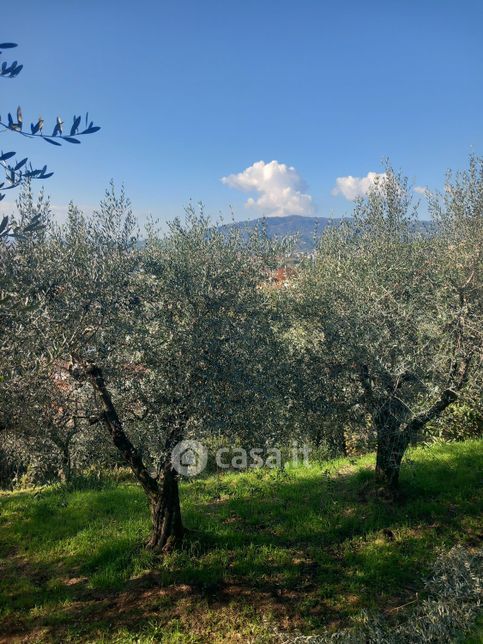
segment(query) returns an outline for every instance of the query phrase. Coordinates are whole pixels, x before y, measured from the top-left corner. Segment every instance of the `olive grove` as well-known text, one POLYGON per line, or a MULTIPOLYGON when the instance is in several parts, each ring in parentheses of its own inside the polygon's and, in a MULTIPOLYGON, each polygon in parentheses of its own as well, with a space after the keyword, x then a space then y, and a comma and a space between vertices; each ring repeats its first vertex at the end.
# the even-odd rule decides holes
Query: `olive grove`
POLYGON ((172 461, 172 447, 187 439, 252 447, 287 446, 293 439, 316 446, 327 445, 331 454, 344 453, 352 435, 363 436, 376 448, 376 485, 395 498, 405 450, 462 397, 471 408, 478 408, 481 383, 483 163, 472 157, 468 170, 448 177, 444 193, 429 195, 431 222, 421 223, 406 180, 389 167, 367 196, 357 203, 352 218, 325 231, 314 255, 302 259, 281 289, 272 282, 275 270, 286 263, 290 244, 269 240, 261 230, 251 235, 215 227, 203 213, 189 207, 184 220, 174 220, 164 234, 151 224, 141 234, 126 195, 110 187, 96 212, 87 216, 71 203, 65 224, 56 223, 42 194, 36 202, 27 184, 18 199, 18 221, 25 234, 0 239, 1 287, 0 415, 1 457, 8 462, 3 479, 36 467, 42 480, 66 480, 93 464, 105 469, 114 464, 126 464, 146 494, 152 522, 147 547, 164 552, 180 544, 184 534, 177 472, 172 461), (30 229, 22 223, 34 219, 39 224, 30 229))

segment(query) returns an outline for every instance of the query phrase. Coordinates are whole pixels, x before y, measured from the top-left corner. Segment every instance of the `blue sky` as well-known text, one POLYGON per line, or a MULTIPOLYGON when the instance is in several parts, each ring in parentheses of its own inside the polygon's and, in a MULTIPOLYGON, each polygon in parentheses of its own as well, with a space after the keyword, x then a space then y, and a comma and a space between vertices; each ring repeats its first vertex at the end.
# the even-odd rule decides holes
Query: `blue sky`
POLYGON ((1 148, 13 149, 56 172, 45 185, 59 214, 70 199, 88 209, 98 202, 111 178, 124 185, 141 220, 149 214, 164 220, 181 214, 188 200, 203 201, 214 216, 221 211, 229 218, 229 205, 233 206, 236 218, 306 212, 326 216, 351 212, 351 198, 370 184, 369 172, 381 172, 385 156, 417 186, 441 187, 446 169, 465 167, 469 152, 483 153, 483 2, 479 0, 390 0, 380 1, 266 0, 86 0, 82 1, 48 0, 41 4, 31 1, 3 6, 0 40, 19 42, 18 49, 5 53, 25 64, 18 79, 1 81, 1 116, 21 105, 28 123, 40 114, 52 124, 59 112, 67 123, 74 113, 88 112, 103 129, 79 146, 51 147, 41 141, 28 142, 9 134, 1 134, 1 148))

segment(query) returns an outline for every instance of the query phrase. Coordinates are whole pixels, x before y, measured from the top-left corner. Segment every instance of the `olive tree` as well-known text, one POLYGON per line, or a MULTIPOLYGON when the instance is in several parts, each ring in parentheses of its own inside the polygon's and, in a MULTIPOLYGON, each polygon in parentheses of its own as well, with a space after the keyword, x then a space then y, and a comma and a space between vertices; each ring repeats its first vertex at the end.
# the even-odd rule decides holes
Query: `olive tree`
POLYGON ((276 347, 267 295, 262 287, 276 258, 277 245, 272 244, 262 235, 245 239, 236 230, 229 234, 212 228, 205 217, 189 209, 186 221, 173 221, 165 238, 151 233, 143 256, 143 269, 138 278, 140 283, 138 321, 133 337, 133 349, 146 372, 137 382, 137 395, 145 406, 145 422, 149 423, 159 438, 157 469, 162 486, 161 493, 155 494, 151 505, 153 528, 149 544, 154 548, 165 548, 182 537, 177 477, 170 455, 173 446, 187 438, 199 440, 222 436, 230 441, 243 440, 259 445, 276 431, 273 400, 276 395, 276 385, 271 367, 276 361, 276 347))
POLYGON ((258 235, 247 240, 235 232, 227 236, 213 228, 204 216, 190 212, 185 222, 175 221, 164 237, 151 229, 147 242, 140 244, 133 233, 134 223, 127 200, 109 191, 97 214, 89 219, 71 207, 66 225, 52 232, 43 255, 53 281, 45 302, 46 341, 58 358, 69 362, 69 373, 74 381, 90 384, 98 407, 89 422, 103 424, 113 443, 146 493, 151 511, 152 529, 147 546, 160 552, 180 543, 183 533, 179 501, 178 476, 171 459, 171 448, 182 439, 222 434, 259 436, 271 427, 268 403, 272 392, 269 370, 273 336, 263 283, 275 254, 273 245, 258 235))
MULTIPOLYGON (((0 218, 0 267, 2 271, 2 279, 0 285, 0 318, 3 334, 0 343, 0 432, 6 425, 6 416, 11 416, 13 395, 18 395, 21 384, 25 382, 25 378, 19 379, 19 371, 15 366, 18 362, 18 358, 31 348, 25 336, 35 334, 35 324, 36 314, 32 313, 36 300, 27 293, 22 293, 19 274, 23 270, 15 265, 19 256, 20 240, 35 238, 38 232, 43 229, 42 214, 30 211, 26 217, 20 207, 20 221, 7 215, 0 218)), ((2 105, 0 120, 0 134, 9 134, 26 139, 40 139, 51 145, 60 146, 65 142, 79 145, 81 136, 92 134, 100 130, 86 115, 84 126, 82 117, 74 115, 72 125, 65 132, 63 119, 58 115, 51 134, 44 130, 44 120, 41 116, 28 127, 24 127, 24 116, 20 106, 10 112, 6 106, 2 105)), ((27 185, 26 197, 31 196, 30 185, 31 180, 47 180, 53 173, 47 171, 47 165, 36 169, 27 157, 16 158, 16 152, 9 149, 0 151, 0 169, 3 175, 0 179, 0 202, 5 198, 6 192, 27 185)), ((10 62, 4 59, 0 67, 0 80, 7 82, 18 77, 24 67, 15 60, 10 62)), ((17 43, 4 42, 0 44, 0 55, 17 47, 17 43)), ((32 371, 35 360, 28 367, 32 371)), ((34 275, 30 274, 30 278, 34 283, 34 275)))
MULTIPOLYGON (((86 443, 87 437, 94 438, 90 423, 96 409, 91 390, 85 383, 81 383, 71 380, 66 364, 54 360, 52 363, 43 361, 27 380, 23 389, 21 405, 13 398, 16 407, 4 436, 5 443, 14 445, 16 453, 10 455, 18 463, 30 482, 57 479, 64 483, 69 483, 75 471, 85 461, 86 443)), ((93 459, 92 465, 99 462, 93 459)), ((99 443, 99 438, 96 434, 95 438, 99 443)))
POLYGON ((296 285, 296 296, 304 302, 302 309, 306 327, 318 344, 321 372, 333 390, 335 402, 345 409, 349 406, 370 418, 377 437, 376 476, 385 488, 394 491, 398 484, 401 461, 410 442, 432 420, 436 418, 481 376, 481 271, 483 180, 481 161, 472 160, 470 169, 448 183, 443 197, 431 199, 432 225, 423 226, 417 216, 417 206, 413 206, 407 181, 389 168, 365 198, 356 204, 353 220, 327 231, 321 241, 313 261, 307 262, 296 285))
POLYGON ((37 280, 40 276, 40 268, 37 261, 44 238, 45 228, 50 216, 50 207, 42 192, 35 201, 28 182, 17 199, 17 214, 8 230, 4 230, 3 237, 0 233, 0 268, 2 276, 0 283, 0 323, 2 330, 0 341, 0 430, 13 422, 16 412, 22 408, 21 398, 25 393, 30 376, 34 373, 39 363, 42 321, 41 303, 43 290, 36 287, 37 280))
POLYGON ((65 381, 65 371, 62 367, 62 351, 56 349, 56 342, 51 342, 56 325, 47 328, 48 318, 45 314, 47 304, 52 302, 58 287, 54 264, 49 259, 49 237, 52 226, 49 201, 41 191, 36 200, 30 184, 27 180, 17 197, 17 212, 11 220, 9 233, 0 244, 0 263, 2 271, 0 318, 3 333, 0 342, 0 430, 2 434, 2 445, 15 445, 16 455, 10 450, 8 459, 14 458, 24 471, 33 465, 37 472, 53 472, 57 467, 61 478, 68 480, 71 469, 71 450, 73 438, 80 432, 79 419, 88 414, 85 394, 65 381))

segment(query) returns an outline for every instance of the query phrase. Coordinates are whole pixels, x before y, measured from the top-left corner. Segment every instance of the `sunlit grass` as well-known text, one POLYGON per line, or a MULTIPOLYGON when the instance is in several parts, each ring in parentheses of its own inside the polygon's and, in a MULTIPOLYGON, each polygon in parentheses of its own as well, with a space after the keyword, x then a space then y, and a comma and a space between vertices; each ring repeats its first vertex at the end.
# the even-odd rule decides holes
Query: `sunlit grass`
POLYGON ((400 505, 388 504, 362 493, 371 477, 372 454, 354 461, 344 460, 282 470, 260 470, 211 476, 183 483, 181 492, 184 521, 190 531, 183 549, 160 560, 141 547, 149 529, 147 506, 142 492, 136 484, 109 485, 104 488, 68 491, 59 487, 0 494, 1 521, 0 528, 0 619, 12 635, 34 632, 37 639, 160 642, 159 631, 171 642, 228 641, 234 636, 262 641, 273 623, 307 632, 329 624, 346 623, 363 608, 382 610, 408 602, 422 587, 422 579, 440 548, 449 548, 455 543, 477 546, 482 505, 480 492, 482 441, 469 441, 412 450, 405 464, 401 481, 406 500, 400 505))

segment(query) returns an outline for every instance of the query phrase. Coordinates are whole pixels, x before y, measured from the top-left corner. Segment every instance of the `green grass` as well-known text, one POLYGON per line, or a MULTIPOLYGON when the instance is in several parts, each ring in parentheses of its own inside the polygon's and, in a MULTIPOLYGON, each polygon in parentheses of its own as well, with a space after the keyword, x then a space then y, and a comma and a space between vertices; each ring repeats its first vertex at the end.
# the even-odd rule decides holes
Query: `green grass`
POLYGON ((281 471, 256 469, 247 473, 216 475, 183 483, 181 493, 184 522, 191 531, 182 550, 160 560, 141 548, 149 527, 146 502, 139 486, 130 483, 68 492, 60 487, 0 494, 0 635, 8 632, 8 641, 25 638, 32 641, 191 642, 269 641, 272 628, 312 633, 326 626, 335 629, 349 624, 364 609, 387 612, 414 600, 438 551, 459 542, 471 548, 478 546, 481 538, 481 462, 483 441, 473 441, 413 449, 404 463, 401 484, 406 496, 400 506, 381 501, 364 492, 372 475, 373 455, 352 461, 344 460, 281 471))

